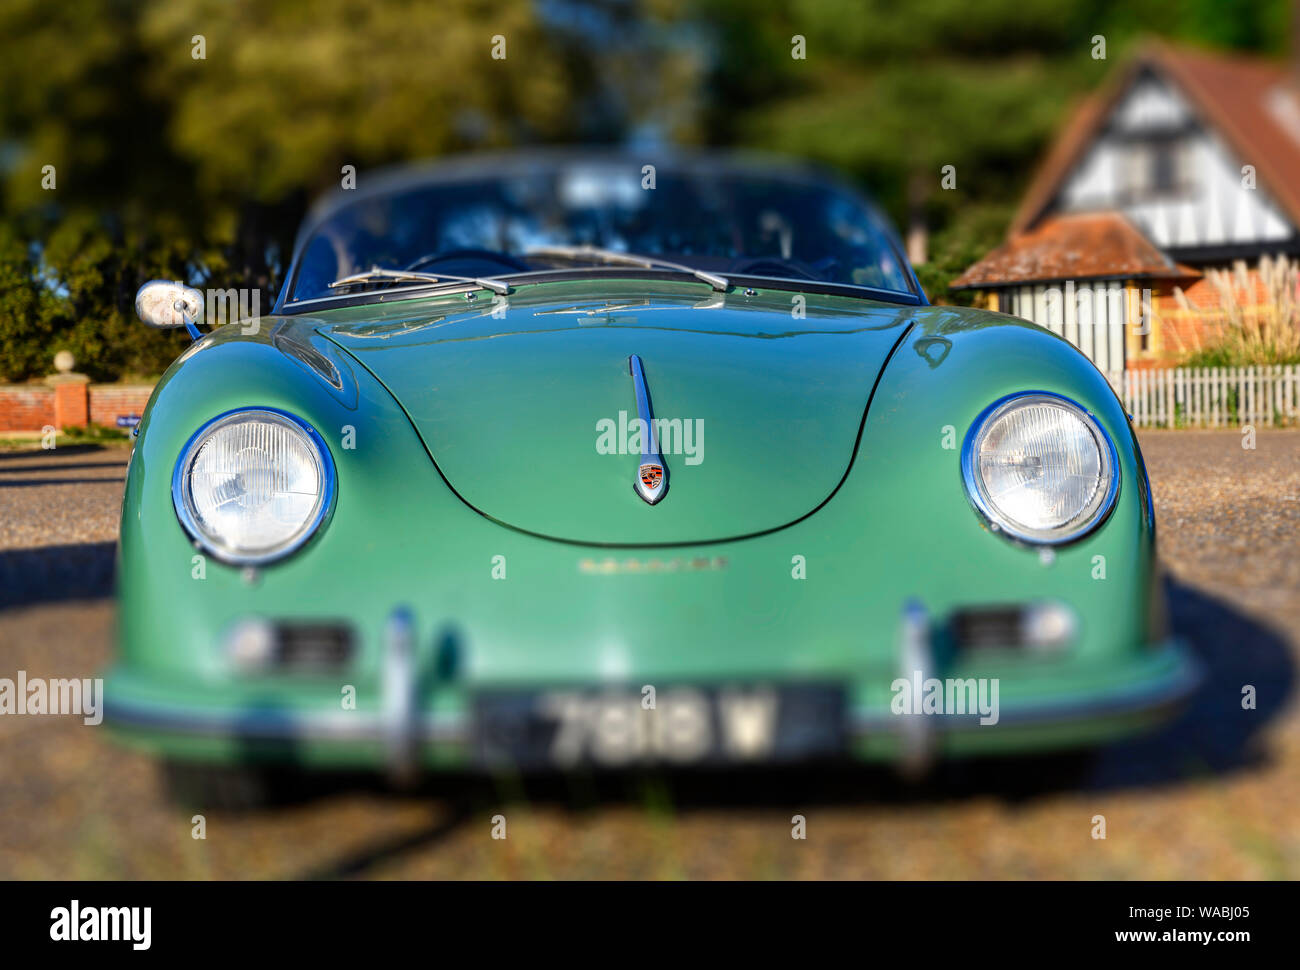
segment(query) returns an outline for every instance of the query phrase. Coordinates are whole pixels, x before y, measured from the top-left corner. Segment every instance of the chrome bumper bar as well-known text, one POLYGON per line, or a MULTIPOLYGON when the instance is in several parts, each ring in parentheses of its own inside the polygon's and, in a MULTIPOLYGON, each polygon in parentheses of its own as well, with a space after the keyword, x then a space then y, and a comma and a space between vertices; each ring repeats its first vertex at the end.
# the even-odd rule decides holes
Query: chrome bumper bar
MULTIPOLYGON (((206 710, 164 704, 119 702, 110 694, 107 700, 106 719, 115 726, 193 736, 275 742, 314 741, 379 741, 384 747, 387 771, 398 781, 407 781, 416 774, 424 744, 468 745, 474 737, 470 715, 456 712, 430 713, 420 711, 420 677, 413 615, 401 608, 392 613, 384 630, 381 702, 378 711, 314 710, 299 711, 258 709, 206 710)), ((999 726, 1030 727, 1171 709, 1188 697, 1201 682, 1197 665, 1188 663, 1173 677, 1075 697, 1048 698, 1014 704, 999 713, 999 726)), ((899 738, 898 764, 906 774, 922 774, 935 762, 940 735, 980 728, 979 713, 934 715, 919 713, 898 715, 887 709, 850 710, 846 732, 852 737, 895 735, 899 738)), ((911 681, 919 671, 922 682, 936 674, 930 618, 921 603, 909 602, 901 612, 897 650, 898 676, 911 681)))

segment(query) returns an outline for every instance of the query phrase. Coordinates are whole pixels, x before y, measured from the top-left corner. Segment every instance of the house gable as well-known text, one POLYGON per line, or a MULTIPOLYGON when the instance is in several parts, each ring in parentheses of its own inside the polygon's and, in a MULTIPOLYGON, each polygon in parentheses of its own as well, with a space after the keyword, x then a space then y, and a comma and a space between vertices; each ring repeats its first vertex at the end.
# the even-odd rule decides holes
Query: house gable
POLYGON ((1282 65, 1265 61, 1213 55, 1151 43, 1074 114, 1027 190, 1009 232, 1013 237, 1052 213, 1105 209, 1121 211, 1175 258, 1192 262, 1300 248, 1300 179, 1300 92, 1282 65), (1255 189, 1246 187, 1241 166, 1254 167, 1255 189))
POLYGON ((1196 252, 1232 246, 1261 252, 1297 237, 1296 227, 1256 174, 1254 189, 1247 186, 1242 170, 1246 163, 1211 124, 1206 121, 1176 82, 1149 65, 1130 75, 1128 86, 1114 102, 1076 163, 1064 178, 1044 213, 1113 210, 1126 215, 1153 242, 1176 258, 1192 258, 1196 252))

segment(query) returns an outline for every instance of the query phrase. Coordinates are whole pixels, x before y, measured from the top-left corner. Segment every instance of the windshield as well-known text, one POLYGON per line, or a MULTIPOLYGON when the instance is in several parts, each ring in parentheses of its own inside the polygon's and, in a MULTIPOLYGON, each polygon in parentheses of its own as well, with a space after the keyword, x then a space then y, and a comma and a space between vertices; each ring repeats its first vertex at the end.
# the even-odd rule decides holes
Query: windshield
MULTIPOLYGON (((572 164, 405 184, 401 189, 362 197, 331 212, 304 243, 289 300, 298 301, 339 294, 330 283, 375 268, 475 277, 499 276, 600 263, 594 258, 533 251, 550 247, 593 247, 671 260, 693 268, 724 274, 802 280, 870 287, 909 295, 915 290, 888 231, 870 206, 831 184, 770 172, 729 169, 646 171, 633 163, 572 164)), ((374 280, 351 285, 355 288, 395 282, 374 280)))

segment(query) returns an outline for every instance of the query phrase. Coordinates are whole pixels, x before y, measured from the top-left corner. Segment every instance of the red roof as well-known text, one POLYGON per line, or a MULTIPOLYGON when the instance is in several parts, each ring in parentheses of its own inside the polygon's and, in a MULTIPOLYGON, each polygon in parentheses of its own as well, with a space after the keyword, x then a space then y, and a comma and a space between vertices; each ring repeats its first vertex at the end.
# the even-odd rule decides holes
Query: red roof
POLYGON ((1064 180, 1090 143, 1112 108, 1139 72, 1149 69, 1175 84, 1188 98, 1205 123, 1223 136, 1244 164, 1254 164, 1259 182, 1279 203, 1295 225, 1300 226, 1300 134, 1295 121, 1284 120, 1287 113, 1300 120, 1300 94, 1284 63, 1202 52, 1151 41, 1101 92, 1086 101, 1069 121, 1034 178, 1010 227, 1012 235, 1032 225, 1052 202, 1064 180))
POLYGON ((1124 216, 1113 212, 1061 214, 1045 219, 1029 231, 1017 234, 967 270, 951 284, 950 289, 996 286, 1018 283, 1106 278, 1146 278, 1175 279, 1199 276, 1195 271, 1175 264, 1124 216))

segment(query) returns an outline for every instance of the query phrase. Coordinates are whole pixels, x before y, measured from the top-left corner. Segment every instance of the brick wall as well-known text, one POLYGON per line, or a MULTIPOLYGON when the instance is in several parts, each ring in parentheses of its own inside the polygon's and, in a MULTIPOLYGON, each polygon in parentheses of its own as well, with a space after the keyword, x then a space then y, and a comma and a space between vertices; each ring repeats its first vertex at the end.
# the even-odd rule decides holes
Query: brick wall
POLYGON ((116 427, 117 416, 130 415, 142 415, 153 390, 152 385, 92 385, 89 389, 89 400, 90 422, 107 427, 116 427))
POLYGON ((54 424, 54 389, 43 385, 0 385, 0 432, 11 431, 40 431, 43 427, 54 424))
POLYGON ((142 414, 153 389, 151 385, 92 385, 69 383, 54 387, 38 384, 16 385, 0 385, 0 432, 38 432, 46 426, 62 427, 74 424, 84 424, 86 420, 107 427, 116 427, 117 416, 142 414), (56 412, 56 393, 62 395, 56 412))

